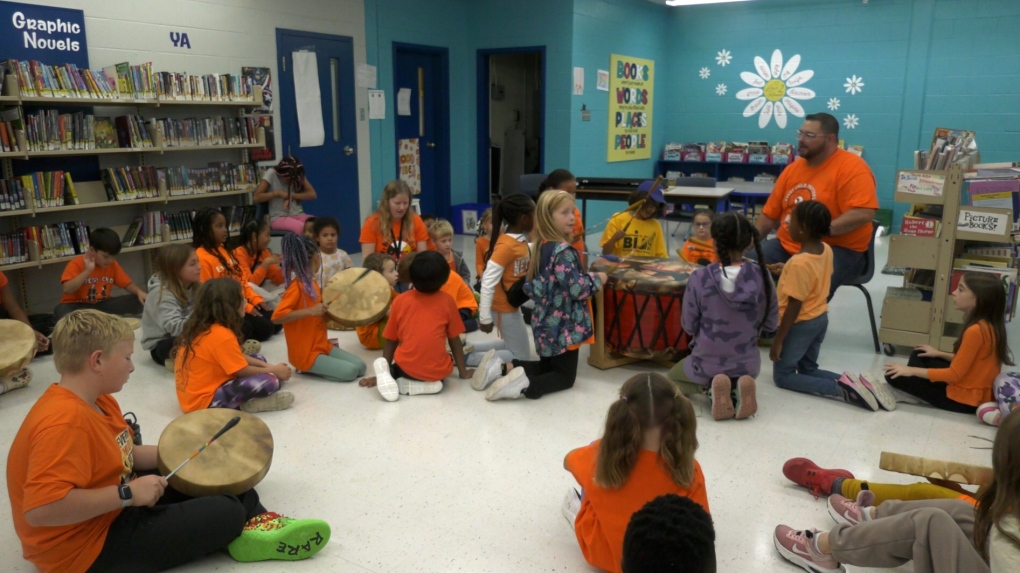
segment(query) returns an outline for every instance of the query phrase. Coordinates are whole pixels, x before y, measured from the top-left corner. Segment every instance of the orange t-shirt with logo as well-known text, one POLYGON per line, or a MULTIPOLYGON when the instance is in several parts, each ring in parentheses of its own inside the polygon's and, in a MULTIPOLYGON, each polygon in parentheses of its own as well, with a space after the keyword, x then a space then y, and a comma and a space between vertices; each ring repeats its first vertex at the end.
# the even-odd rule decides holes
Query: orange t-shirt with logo
MULTIPOLYGON (((356 331, 360 342, 366 348, 372 350, 382 349, 384 345, 382 338, 383 333, 388 320, 388 315, 381 320, 368 325, 356 327, 356 331)), ((393 301, 398 295, 397 291, 391 288, 391 298, 390 300, 391 306, 393 301)))
MULTIPOLYGON (((298 370, 304 372, 311 370, 316 358, 322 354, 328 355, 333 346, 329 343, 325 316, 310 316, 283 324, 283 328, 287 344, 288 360, 298 370)), ((310 297, 299 281, 294 280, 286 289, 272 316, 273 320, 280 319, 295 311, 305 309, 321 301, 322 297, 320 287, 313 282, 315 298, 310 297)))
POLYGON ((704 259, 711 263, 719 261, 715 248, 713 239, 708 239, 707 241, 703 241, 693 238, 686 241, 681 248, 678 253, 682 259, 688 262, 698 264, 699 260, 704 259))
POLYGON ((661 495, 674 494, 686 497, 702 506, 706 512, 710 512, 704 476, 699 463, 694 460, 694 477, 688 488, 677 485, 662 467, 663 462, 657 452, 641 450, 626 483, 618 489, 607 489, 595 484, 594 477, 600 439, 587 446, 574 450, 567 455, 566 466, 585 492, 574 523, 576 537, 587 562, 594 566, 607 571, 620 573, 624 535, 632 515, 653 499, 661 495))
POLYGON ((415 290, 410 290, 397 297, 391 305, 390 317, 383 334, 384 338, 398 342, 394 360, 409 376, 424 381, 439 381, 452 374, 454 363, 445 348, 447 340, 458 336, 465 331, 453 298, 444 292, 425 294, 415 290))
POLYGON ((249 282, 260 286, 267 278, 275 284, 280 285, 284 284, 285 278, 279 264, 271 264, 268 269, 262 266, 261 262, 265 260, 271 256, 269 249, 263 249, 258 255, 259 264, 255 265, 255 269, 253 272, 252 267, 256 259, 248 252, 247 248, 242 245, 234 249, 233 253, 239 264, 249 272, 249 282))
MULTIPOLYGON (((60 300, 61 303, 79 303, 94 304, 110 298, 110 293, 114 285, 123 289, 132 283, 131 279, 114 259, 107 267, 96 266, 76 292, 68 294, 63 294, 60 300)), ((62 284, 80 275, 85 269, 84 254, 71 260, 66 266, 61 277, 62 284)))
MULTIPOLYGON (((374 252, 387 254, 392 244, 384 238, 378 213, 374 213, 367 218, 361 232, 359 242, 365 244, 374 244, 374 252)), ((425 225, 419 215, 413 214, 412 242, 407 243, 401 242, 401 255, 416 251, 418 242, 431 242, 425 225)), ((394 238, 400 237, 401 221, 393 221, 391 225, 391 231, 394 238)))
POLYGON ((827 302, 833 270, 833 254, 829 245, 823 243, 823 254, 817 255, 802 252, 793 256, 783 267, 776 289, 779 305, 780 318, 786 312, 790 297, 802 301, 802 307, 795 322, 801 322, 816 318, 827 311, 827 302))
MULTIPOLYGON (((800 252, 800 245, 791 239, 788 228, 790 215, 796 204, 808 200, 815 200, 827 205, 834 220, 849 210, 856 208, 878 209, 875 176, 861 157, 837 148, 833 155, 818 167, 811 167, 800 157, 782 171, 762 211, 765 216, 780 222, 777 236, 785 250, 791 254, 800 252)), ((865 252, 871 239, 872 225, 868 223, 846 234, 822 238, 825 243, 859 252, 865 252)))
POLYGON ((501 234, 498 238, 490 260, 499 265, 504 269, 500 283, 495 288, 491 307, 494 312, 509 313, 518 310, 508 303, 505 289, 509 289, 518 280, 527 274, 530 257, 530 253, 527 242, 517 240, 505 234, 501 234))
POLYGON ((456 272, 451 272, 445 284, 441 287, 440 292, 444 292, 450 295, 454 300, 457 309, 470 309, 473 315, 478 309, 478 302, 472 290, 456 272))
POLYGON ((242 288, 243 295, 247 302, 245 311, 250 314, 255 306, 263 302, 262 298, 254 292, 249 283, 250 279, 250 274, 224 246, 220 245, 218 251, 225 261, 236 269, 232 274, 229 269, 225 268, 218 258, 203 247, 196 248, 196 252, 200 262, 202 282, 216 278, 231 278, 238 281, 242 288))
POLYGON ((207 331, 199 335, 192 343, 191 351, 187 353, 187 365, 183 364, 185 353, 182 349, 178 349, 175 364, 176 390, 179 403, 185 413, 208 408, 217 389, 226 382, 235 378, 237 373, 248 366, 236 334, 226 327, 216 324, 207 331))
POLYGON ((30 526, 25 517, 26 512, 64 499, 72 489, 95 489, 118 485, 131 479, 133 472, 133 434, 126 424, 117 401, 110 395, 100 395, 95 402, 102 412, 97 411, 75 394, 57 383, 46 389, 27 415, 12 443, 7 464, 7 481, 15 529, 21 541, 24 557, 45 573, 53 572, 68 573, 84 572, 91 566, 102 550, 110 526, 121 510, 117 509, 74 524, 40 527, 30 526))
POLYGON ((491 239, 488 237, 479 237, 475 240, 476 262, 475 260, 477 278, 480 279, 484 272, 485 262, 484 258, 491 243, 491 239))

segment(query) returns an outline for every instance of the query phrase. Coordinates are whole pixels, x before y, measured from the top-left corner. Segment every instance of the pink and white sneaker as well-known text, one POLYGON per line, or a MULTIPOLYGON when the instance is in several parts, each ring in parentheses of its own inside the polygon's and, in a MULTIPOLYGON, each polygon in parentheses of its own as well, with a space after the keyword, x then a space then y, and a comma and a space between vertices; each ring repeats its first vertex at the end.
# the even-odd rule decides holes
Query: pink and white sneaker
POLYGON ((845 568, 830 554, 824 554, 819 551, 816 544, 816 535, 822 532, 818 530, 806 530, 798 531, 784 525, 778 525, 775 530, 774 543, 778 551, 785 559, 809 572, 824 573, 830 573, 834 572, 845 573, 845 568))
POLYGON ((880 407, 888 411, 895 410, 897 402, 896 398, 890 386, 885 380, 883 376, 876 375, 870 372, 861 372, 858 377, 860 384, 874 395, 880 407))
POLYGON ((978 406, 976 413, 979 420, 986 424, 997 427, 999 426, 1003 418, 1002 413, 997 402, 987 402, 978 406))
POLYGON ((868 490, 861 490, 854 501, 837 494, 829 496, 827 504, 829 514, 836 523, 853 526, 863 522, 872 520, 870 512, 876 498, 874 493, 868 490))

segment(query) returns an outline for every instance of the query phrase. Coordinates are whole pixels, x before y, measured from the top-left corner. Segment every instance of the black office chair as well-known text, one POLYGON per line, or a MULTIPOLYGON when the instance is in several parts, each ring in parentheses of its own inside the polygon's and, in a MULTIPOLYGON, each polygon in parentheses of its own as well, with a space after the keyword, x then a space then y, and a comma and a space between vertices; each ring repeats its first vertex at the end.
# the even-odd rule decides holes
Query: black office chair
MULTIPOLYGON (((873 220, 873 230, 865 256, 865 267, 857 277, 848 281, 840 286, 855 286, 863 293, 866 300, 875 350, 876 354, 880 353, 881 349, 872 301, 869 291, 864 286, 873 278, 875 267, 875 241, 880 229, 879 221, 873 220)), ((835 289, 829 298, 830 302, 835 293, 835 289)))

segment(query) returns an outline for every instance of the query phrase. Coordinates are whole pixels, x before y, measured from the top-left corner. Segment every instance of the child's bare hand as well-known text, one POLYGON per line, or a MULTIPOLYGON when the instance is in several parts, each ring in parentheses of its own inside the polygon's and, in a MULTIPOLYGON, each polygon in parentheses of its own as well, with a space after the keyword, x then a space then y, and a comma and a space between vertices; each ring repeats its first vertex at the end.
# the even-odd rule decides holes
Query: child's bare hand
POLYGON ((783 342, 781 341, 773 341, 770 351, 769 356, 771 361, 776 362, 780 360, 782 352, 783 342))
POLYGON ((146 475, 131 481, 126 484, 131 490, 132 496, 131 505, 137 507, 141 506, 152 507, 162 496, 167 485, 166 479, 159 475, 146 475))
POLYGON ((784 263, 776 263, 772 264, 766 264, 765 266, 772 274, 776 275, 780 275, 785 265, 784 263))
POLYGON ((377 383, 375 375, 370 377, 365 377, 359 380, 359 386, 369 388, 376 387, 377 383))
POLYGON ((307 310, 310 316, 321 317, 327 312, 328 308, 325 304, 320 302, 308 308, 307 310))
POLYGON ((262 267, 268 268, 273 265, 278 265, 280 262, 280 254, 272 254, 262 262, 262 267))
POLYGON ((291 368, 285 363, 280 363, 272 366, 272 372, 282 381, 286 381, 290 379, 293 373, 291 368))
POLYGON ((931 346, 926 344, 915 346, 915 350, 919 352, 919 357, 941 357, 941 352, 931 346))
POLYGON ((83 255, 83 259, 85 270, 91 273, 95 268, 96 265, 95 256, 92 252, 87 252, 83 255))
POLYGON ((608 280, 608 275, 604 272, 599 271, 594 274, 599 278, 599 279, 602 285, 606 284, 608 280))
POLYGON ((462 379, 470 379, 474 376, 475 369, 468 369, 464 370, 459 371, 459 378, 462 379))
POLYGON ((494 327, 493 323, 488 323, 490 324, 479 324, 479 328, 482 332, 486 333, 490 333, 493 331, 493 327, 494 327))

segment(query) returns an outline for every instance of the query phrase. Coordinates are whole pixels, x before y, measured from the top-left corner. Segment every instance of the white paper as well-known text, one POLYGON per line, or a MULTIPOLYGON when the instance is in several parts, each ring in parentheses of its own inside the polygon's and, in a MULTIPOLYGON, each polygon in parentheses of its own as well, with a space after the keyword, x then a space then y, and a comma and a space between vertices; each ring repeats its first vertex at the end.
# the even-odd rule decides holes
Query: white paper
POLYGON ((609 91, 609 72, 606 70, 597 70, 597 90, 602 91, 609 91))
POLYGON ((369 113, 369 119, 385 119, 386 113, 386 109, 385 94, 383 90, 378 90, 370 89, 368 91, 369 113))
POLYGON ((321 92, 320 92, 316 53, 309 51, 292 52, 295 99, 299 131, 300 147, 322 146, 324 142, 324 128, 322 112, 321 92))
POLYGON ((375 66, 364 64, 358 64, 356 67, 356 86, 375 90, 377 82, 377 70, 375 66))
POLYGON ((580 67, 573 67, 573 95, 583 95, 584 89, 584 69, 580 67))
POLYGON ((397 112, 399 116, 410 116, 411 114, 410 106, 411 92, 411 88, 400 88, 397 97, 397 112))

